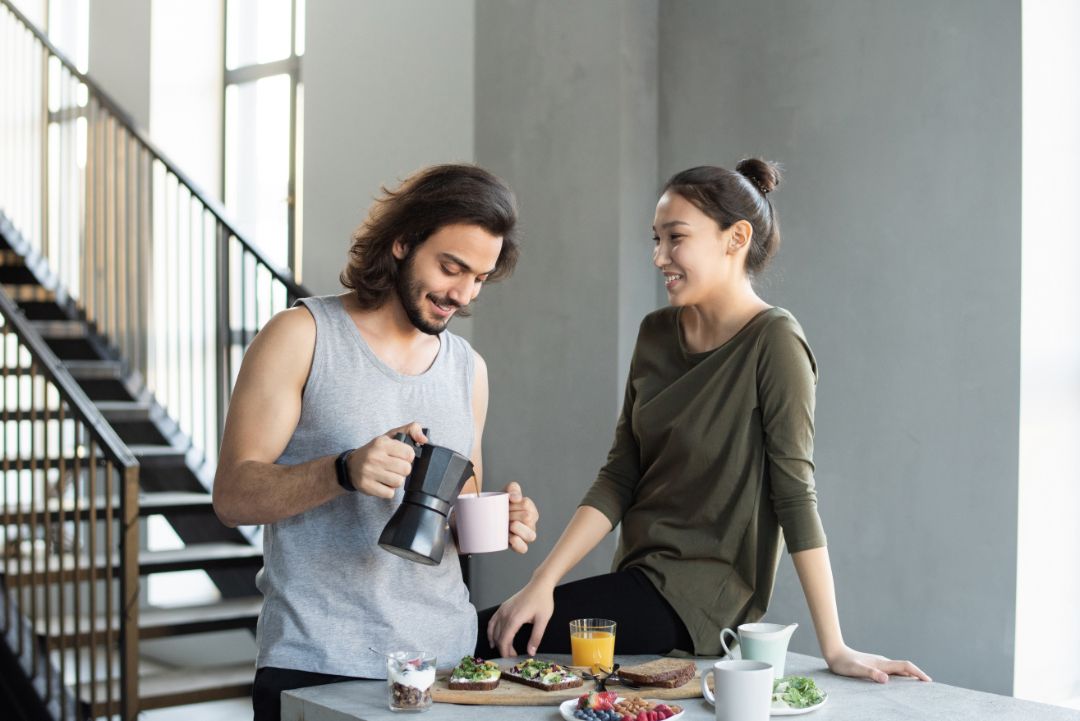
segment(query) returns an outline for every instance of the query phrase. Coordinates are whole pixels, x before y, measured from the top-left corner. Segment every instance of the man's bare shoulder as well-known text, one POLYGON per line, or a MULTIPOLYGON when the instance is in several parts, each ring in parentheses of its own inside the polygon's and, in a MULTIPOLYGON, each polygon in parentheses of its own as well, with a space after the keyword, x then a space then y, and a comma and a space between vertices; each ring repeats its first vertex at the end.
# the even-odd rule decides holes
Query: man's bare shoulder
POLYGON ((297 350, 307 345, 313 346, 316 334, 316 324, 311 312, 305 307, 299 306, 278 312, 267 323, 256 336, 255 341, 262 341, 261 345, 271 345, 276 348, 283 346, 289 346, 297 350))
POLYGON ((279 382, 290 381, 302 385, 307 376, 314 354, 316 334, 316 323, 310 312, 304 306, 281 311, 274 315, 256 335, 245 355, 238 384, 248 375, 264 378, 275 378, 279 382))

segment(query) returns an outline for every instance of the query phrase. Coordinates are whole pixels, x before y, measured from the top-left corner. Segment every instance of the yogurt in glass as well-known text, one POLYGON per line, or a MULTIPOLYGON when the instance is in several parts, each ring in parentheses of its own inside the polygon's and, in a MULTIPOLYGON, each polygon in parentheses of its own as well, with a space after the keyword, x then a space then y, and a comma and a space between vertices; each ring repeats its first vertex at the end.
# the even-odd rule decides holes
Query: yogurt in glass
POLYGON ((432 705, 431 688, 436 678, 436 658, 433 654, 422 652, 400 651, 387 654, 387 676, 389 708, 394 711, 425 711, 432 705))

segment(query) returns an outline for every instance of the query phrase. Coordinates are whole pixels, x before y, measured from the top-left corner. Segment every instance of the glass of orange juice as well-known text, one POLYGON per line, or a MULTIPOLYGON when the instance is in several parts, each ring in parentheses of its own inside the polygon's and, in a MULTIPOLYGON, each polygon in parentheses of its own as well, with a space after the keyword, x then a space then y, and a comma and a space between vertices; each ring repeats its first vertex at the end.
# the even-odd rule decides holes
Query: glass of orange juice
POLYGON ((601 668, 609 670, 613 668, 616 622, 606 619, 587 618, 570 621, 572 660, 573 666, 588 667, 596 674, 601 668))

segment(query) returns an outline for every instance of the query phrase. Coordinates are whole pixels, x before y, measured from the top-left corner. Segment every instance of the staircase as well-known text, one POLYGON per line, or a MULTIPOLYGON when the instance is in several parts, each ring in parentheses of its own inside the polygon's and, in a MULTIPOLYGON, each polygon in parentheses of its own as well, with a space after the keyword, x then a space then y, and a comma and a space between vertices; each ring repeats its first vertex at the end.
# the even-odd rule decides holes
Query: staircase
MULTIPOLYGON (((206 571, 221 591, 221 602, 180 608, 142 608, 138 614, 137 635, 138 641, 239 629, 253 630, 262 604, 253 580, 263 555, 240 531, 223 526, 215 517, 205 483, 206 469, 189 461, 190 445, 163 408, 125 372, 125 363, 108 355, 108 343, 45 289, 12 247, 10 226, 0 223, 0 281, 6 294, 74 380, 138 462, 138 514, 141 519, 157 514, 166 518, 186 545, 180 550, 137 553, 137 576, 196 569, 206 571)), ((138 710, 144 710, 249 695, 255 668, 250 664, 169 670, 138 679, 138 710)), ((62 567, 69 581, 88 581, 92 571, 98 579, 121 572, 119 559, 98 555, 77 560, 72 553, 38 560, 33 574, 19 572, 21 559, 8 552, 1 573, 6 591, 17 593, 27 585, 57 584, 62 567)), ((34 638, 55 655, 69 648, 91 648, 120 624, 117 614, 75 617, 70 610, 38 618, 33 625, 34 638)), ((23 523, 44 528, 47 517, 53 524, 89 522, 93 505, 54 498, 47 503, 23 503, 14 511, 23 523)), ((79 717, 107 716, 107 699, 120 698, 120 688, 107 689, 101 680, 92 677, 78 684, 79 717)), ((9 411, 4 423, 28 423, 43 416, 41 409, 9 411)), ((105 512, 105 504, 98 502, 93 509, 100 518, 105 512)))
POLYGON ((257 331, 273 314, 308 293, 237 232, 218 205, 202 193, 89 78, 83 75, 6 0, 0 0, 0 35, 13 41, 0 48, 0 87, 11 87, 0 123, 0 472, 0 628, 5 642, 50 719, 136 718, 139 711, 250 694, 253 663, 166 668, 140 653, 140 643, 226 631, 253 631, 262 601, 253 579, 263 560, 257 533, 224 527, 215 517, 209 496, 227 402, 241 357, 257 331), (186 570, 204 570, 220 592, 219 602, 169 608, 150 607, 141 591, 148 576, 186 570), (146 551, 143 530, 150 516, 164 516, 185 546, 169 551, 146 551))

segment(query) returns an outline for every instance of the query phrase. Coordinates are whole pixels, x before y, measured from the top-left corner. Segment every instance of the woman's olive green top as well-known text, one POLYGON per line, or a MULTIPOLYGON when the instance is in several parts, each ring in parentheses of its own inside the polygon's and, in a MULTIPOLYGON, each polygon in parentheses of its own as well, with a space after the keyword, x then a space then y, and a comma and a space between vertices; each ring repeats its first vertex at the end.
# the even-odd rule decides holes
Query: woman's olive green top
POLYGON ((676 307, 650 313, 642 322, 630 369, 623 407, 608 460, 581 504, 597 508, 622 529, 613 569, 641 568, 677 612, 691 634, 696 655, 720 655, 719 630, 758 619, 765 613, 773 589, 783 536, 790 553, 824 546, 826 540, 818 513, 812 462, 816 364, 799 324, 788 311, 775 307, 761 312, 724 345, 705 353, 689 353, 683 344, 676 307))

